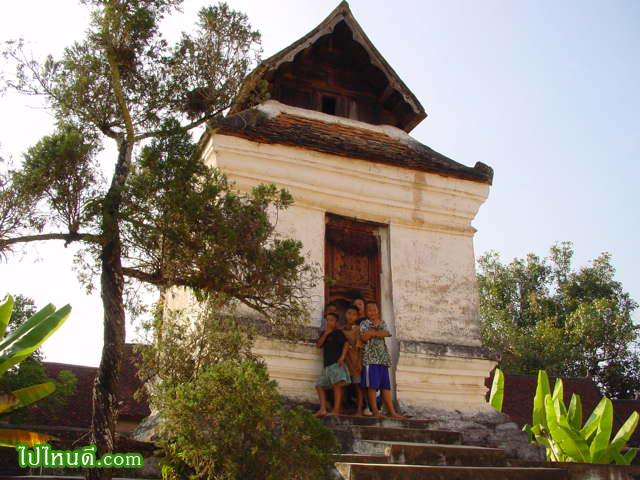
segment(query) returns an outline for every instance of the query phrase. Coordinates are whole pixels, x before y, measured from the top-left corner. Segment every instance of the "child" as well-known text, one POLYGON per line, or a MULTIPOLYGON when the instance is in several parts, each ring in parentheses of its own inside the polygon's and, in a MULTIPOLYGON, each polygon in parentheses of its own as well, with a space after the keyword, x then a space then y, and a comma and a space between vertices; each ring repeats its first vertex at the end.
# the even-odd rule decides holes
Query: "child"
POLYGON ((353 305, 346 308, 345 315, 346 324, 343 330, 343 332, 348 341, 349 347, 346 358, 346 363, 351 377, 351 381, 355 388, 356 394, 356 406, 357 408, 356 415, 363 416, 363 391, 360 387, 360 379, 362 368, 362 343, 360 339, 360 329, 356 323, 358 319, 358 309, 353 305))
POLYGON ((391 418, 404 418, 395 411, 392 400, 389 373, 391 359, 385 341, 390 334, 385 324, 380 318, 378 307, 375 302, 370 301, 365 304, 367 318, 360 324, 361 339, 364 344, 363 353, 363 368, 361 378, 361 386, 368 389, 368 395, 369 405, 374 416, 378 417, 382 416, 376 403, 376 390, 380 388, 383 401, 391 418))
POLYGON ((324 367, 322 372, 316 383, 316 388, 320 403, 320 410, 313 416, 320 417, 328 415, 336 415, 340 414, 342 400, 343 386, 350 384, 350 379, 349 372, 345 364, 345 359, 349 344, 342 330, 338 329, 338 315, 335 313, 327 313, 325 317, 326 325, 326 329, 319 338, 316 344, 316 348, 323 348, 324 367), (325 388, 332 388, 334 396, 334 406, 332 412, 327 413, 327 404, 325 388))
POLYGON ((325 306, 325 315, 328 313, 338 313, 337 306, 334 301, 330 303, 325 306))
POLYGON ((362 297, 358 297, 354 299, 353 304, 357 309, 358 311, 358 318, 356 324, 359 326, 366 317, 365 310, 365 302, 363 298, 362 297))
MULTIPOLYGON (((330 313, 334 313, 338 315, 338 311, 337 306, 334 301, 325 306, 324 315, 323 319, 322 320, 321 328, 326 328, 326 324, 325 319, 327 314, 330 313)), ((338 328, 340 328, 339 323, 337 327, 338 328)))

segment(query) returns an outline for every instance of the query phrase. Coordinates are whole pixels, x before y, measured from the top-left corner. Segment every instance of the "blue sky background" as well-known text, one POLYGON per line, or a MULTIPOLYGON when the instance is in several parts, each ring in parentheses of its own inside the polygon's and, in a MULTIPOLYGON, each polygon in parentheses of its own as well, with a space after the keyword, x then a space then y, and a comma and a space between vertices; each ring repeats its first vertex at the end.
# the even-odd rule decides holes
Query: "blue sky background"
MULTIPOLYGON (((533 252, 544 256, 553 242, 567 240, 575 243, 575 265, 583 265, 604 251, 611 252, 618 278, 636 300, 640 300, 639 255, 636 246, 640 223, 637 188, 640 176, 640 1, 397 1, 393 2, 354 0, 349 3, 354 14, 374 44, 422 103, 430 116, 411 133, 416 139, 466 165, 481 161, 495 168, 494 184, 489 197, 473 224, 478 230, 475 241, 476 255, 494 248, 507 260, 533 252)), ((0 290, 30 295, 39 302, 73 303, 74 317, 44 345, 47 360, 94 365, 99 361, 102 334, 100 297, 83 295, 70 268, 71 249, 41 245, 34 256, 31 251, 0 266, 0 290)), ((74 1, 21 0, 0 5, 0 40, 24 36, 37 56, 60 53, 64 46, 81 37, 87 22, 86 10, 74 1)), ((265 58, 296 40, 317 25, 337 5, 337 1, 230 1, 230 6, 247 12, 254 26, 262 32, 265 58)), ((15 158, 42 136, 51 132, 52 121, 35 100, 8 95, 0 99, 0 152, 15 158)), ((209 2, 186 0, 184 13, 170 18, 165 25, 170 39, 192 26, 197 9, 209 2)))

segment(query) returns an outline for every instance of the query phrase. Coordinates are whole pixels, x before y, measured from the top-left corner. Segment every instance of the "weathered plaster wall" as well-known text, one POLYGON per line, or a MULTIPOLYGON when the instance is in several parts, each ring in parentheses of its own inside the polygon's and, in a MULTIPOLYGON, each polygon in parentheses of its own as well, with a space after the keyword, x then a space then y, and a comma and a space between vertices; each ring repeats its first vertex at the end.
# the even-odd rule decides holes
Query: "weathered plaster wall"
MULTIPOLYGON (((316 265, 321 272, 324 268, 324 246, 325 224, 325 214, 324 210, 298 205, 294 205, 285 211, 278 214, 276 228, 279 234, 288 238, 295 238, 303 242, 304 254, 308 261, 316 265)), ((320 326, 324 301, 324 285, 320 281, 314 289, 308 292, 312 309, 310 313, 312 326, 320 326)))
POLYGON ((253 352, 263 357, 267 365, 270 376, 278 382, 279 389, 282 394, 291 399, 302 402, 317 402, 317 395, 315 389, 315 383, 322 369, 322 351, 309 343, 296 343, 261 337, 257 341, 253 352))
POLYGON ((480 346, 477 287, 475 283, 475 270, 472 237, 465 235, 450 234, 393 224, 390 227, 393 304, 395 312, 396 326, 399 339, 459 344, 475 346, 480 346))

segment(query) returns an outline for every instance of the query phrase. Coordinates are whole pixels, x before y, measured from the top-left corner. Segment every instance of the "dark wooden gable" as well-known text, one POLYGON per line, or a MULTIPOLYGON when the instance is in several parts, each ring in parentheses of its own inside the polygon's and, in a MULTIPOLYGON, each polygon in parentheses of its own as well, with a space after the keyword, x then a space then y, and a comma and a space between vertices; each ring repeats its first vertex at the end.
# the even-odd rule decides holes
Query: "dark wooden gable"
MULTIPOLYGON (((419 102, 371 43, 353 17, 347 3, 343 1, 333 13, 315 29, 304 37, 264 62, 248 77, 240 97, 247 98, 252 88, 261 80, 269 81, 269 91, 272 98, 288 105, 314 110, 375 124, 386 124, 396 126, 408 132, 427 116, 419 102)), ((240 102, 232 108, 231 113, 235 113, 249 106, 240 102)))
POLYGON ((410 109, 395 90, 388 88, 389 84, 383 72, 371 63, 368 53, 359 43, 353 40, 352 33, 345 21, 336 24, 333 32, 318 39, 315 43, 298 53, 292 62, 285 63, 275 70, 268 73, 264 78, 269 81, 271 97, 286 104, 358 120, 373 124, 388 124, 402 128, 405 118, 411 115, 410 109))

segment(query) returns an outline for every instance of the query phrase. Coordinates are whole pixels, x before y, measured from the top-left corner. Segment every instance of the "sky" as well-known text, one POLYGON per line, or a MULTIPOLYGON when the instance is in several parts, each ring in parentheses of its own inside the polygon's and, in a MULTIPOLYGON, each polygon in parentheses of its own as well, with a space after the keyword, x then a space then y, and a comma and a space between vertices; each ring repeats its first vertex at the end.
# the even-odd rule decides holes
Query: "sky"
MULTIPOLYGON (((581 267, 604 251, 611 253, 618 278, 633 298, 640 301, 640 255, 636 247, 640 226, 640 210, 637 205, 640 159, 640 1, 509 0, 389 1, 352 0, 349 7, 369 38, 423 104, 429 116, 410 133, 414 138, 461 163, 472 166, 479 160, 495 169, 493 187, 473 224, 478 230, 474 241, 476 256, 491 249, 499 252, 504 262, 531 252, 544 256, 555 241, 572 241, 575 249, 574 265, 581 267)), ((98 366, 102 344, 102 309, 99 294, 86 295, 72 270, 73 246, 31 244, 28 249, 0 265, 0 292, 20 293, 32 297, 38 305, 70 303, 74 308, 70 319, 43 346, 47 361, 98 366)), ((23 37, 36 57, 60 54, 65 46, 82 37, 88 22, 87 9, 74 0, 4 0, 0 5, 0 41, 23 37)), ((263 59, 292 43, 320 23, 338 4, 337 0, 281 1, 228 0, 232 7, 247 13, 254 27, 262 32, 263 59)), ((19 162, 22 152, 53 130, 53 121, 39 100, 9 93, 0 98, 0 154, 19 162)), ((211 2, 185 0, 182 14, 175 14, 162 25, 170 41, 193 26, 197 10, 211 2)), ((127 340, 135 339, 135 325, 128 324, 127 340)))

